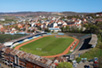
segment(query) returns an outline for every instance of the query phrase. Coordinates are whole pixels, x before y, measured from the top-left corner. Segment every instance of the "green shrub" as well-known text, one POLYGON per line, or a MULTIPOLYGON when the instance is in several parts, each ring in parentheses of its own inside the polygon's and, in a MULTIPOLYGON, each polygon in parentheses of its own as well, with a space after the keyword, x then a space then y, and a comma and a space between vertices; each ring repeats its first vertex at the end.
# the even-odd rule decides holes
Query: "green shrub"
POLYGON ((62 62, 58 64, 57 68, 73 68, 71 63, 67 62, 62 62))

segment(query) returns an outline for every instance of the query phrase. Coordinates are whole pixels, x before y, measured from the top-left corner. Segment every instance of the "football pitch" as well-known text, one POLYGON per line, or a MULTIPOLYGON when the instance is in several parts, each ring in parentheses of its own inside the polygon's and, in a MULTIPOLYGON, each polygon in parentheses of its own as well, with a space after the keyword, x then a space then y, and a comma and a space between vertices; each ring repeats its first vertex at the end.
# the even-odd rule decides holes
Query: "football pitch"
POLYGON ((48 37, 44 37, 33 42, 27 44, 21 47, 20 46, 20 50, 24 51, 28 53, 30 53, 41 56, 47 56, 59 54, 64 52, 68 47, 68 46, 75 40, 70 37, 58 37, 58 38, 54 36, 46 36, 48 37))

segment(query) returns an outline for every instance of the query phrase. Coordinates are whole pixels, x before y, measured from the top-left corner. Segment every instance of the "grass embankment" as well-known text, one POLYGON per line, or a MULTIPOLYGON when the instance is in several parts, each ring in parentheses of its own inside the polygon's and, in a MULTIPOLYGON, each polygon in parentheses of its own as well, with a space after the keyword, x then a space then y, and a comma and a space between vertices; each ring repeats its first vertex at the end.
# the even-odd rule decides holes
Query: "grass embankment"
POLYGON ((20 50, 30 53, 35 54, 41 56, 55 55, 60 53, 64 52, 64 50, 75 40, 73 39, 68 37, 64 38, 57 38, 53 36, 50 36, 42 38, 30 43, 25 45, 20 48, 20 50))
POLYGON ((7 34, 0 34, 0 43, 2 43, 15 39, 25 36, 26 35, 17 34, 13 35, 7 34))

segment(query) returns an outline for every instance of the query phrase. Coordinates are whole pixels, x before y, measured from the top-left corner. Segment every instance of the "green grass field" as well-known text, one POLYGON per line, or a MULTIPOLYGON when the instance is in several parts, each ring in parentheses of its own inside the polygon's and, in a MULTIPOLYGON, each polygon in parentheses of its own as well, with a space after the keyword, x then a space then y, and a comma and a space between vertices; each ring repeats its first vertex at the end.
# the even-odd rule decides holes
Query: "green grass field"
POLYGON ((47 36, 49 37, 45 37, 30 43, 21 47, 20 50, 30 53, 35 54, 41 56, 55 55, 63 52, 74 40, 74 39, 68 37, 64 38, 57 38, 54 36, 47 36))

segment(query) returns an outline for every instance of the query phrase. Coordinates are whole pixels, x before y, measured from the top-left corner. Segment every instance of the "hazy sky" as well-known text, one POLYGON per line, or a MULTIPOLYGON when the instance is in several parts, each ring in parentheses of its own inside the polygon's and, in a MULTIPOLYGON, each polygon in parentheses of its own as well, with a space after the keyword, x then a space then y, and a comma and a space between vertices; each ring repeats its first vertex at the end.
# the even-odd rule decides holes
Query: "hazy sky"
POLYGON ((53 12, 51 11, 56 12, 68 11, 81 12, 98 12, 102 11, 102 0, 0 0, 0 12, 11 12, 26 11, 46 11, 53 12))

